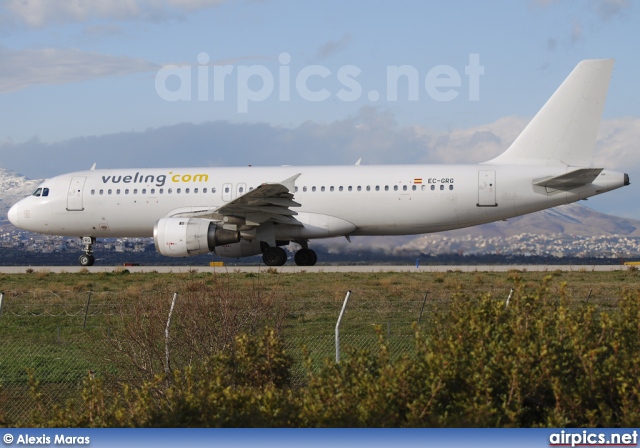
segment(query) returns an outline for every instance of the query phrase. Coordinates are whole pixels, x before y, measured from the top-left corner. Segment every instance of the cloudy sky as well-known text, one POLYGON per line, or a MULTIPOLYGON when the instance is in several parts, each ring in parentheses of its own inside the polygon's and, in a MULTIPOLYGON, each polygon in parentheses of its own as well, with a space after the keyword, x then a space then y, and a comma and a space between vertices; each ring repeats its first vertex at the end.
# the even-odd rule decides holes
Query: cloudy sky
POLYGON ((640 58, 640 13, 632 0, 408 1, 185 0, 1 0, 0 5, 0 165, 35 179, 90 167, 96 161, 101 168, 133 167, 340 164, 351 164, 361 157, 366 164, 398 163, 481 162, 503 151, 579 61, 588 58, 616 58, 615 66, 594 164, 630 173, 631 187, 589 201, 587 205, 600 211, 640 219, 637 187, 640 183, 640 58))

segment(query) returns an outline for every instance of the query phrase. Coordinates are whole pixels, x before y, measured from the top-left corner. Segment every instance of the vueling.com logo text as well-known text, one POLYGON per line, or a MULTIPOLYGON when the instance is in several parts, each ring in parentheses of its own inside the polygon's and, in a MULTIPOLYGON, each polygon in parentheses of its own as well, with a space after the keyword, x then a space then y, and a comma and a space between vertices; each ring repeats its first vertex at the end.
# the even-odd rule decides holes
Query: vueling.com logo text
POLYGON ((155 184, 155 186, 160 187, 164 186, 169 176, 170 181, 174 183, 205 182, 209 182, 209 175, 200 173, 198 174, 175 174, 169 171, 168 176, 163 174, 159 175, 149 174, 142 174, 138 172, 133 175, 116 175, 102 176, 103 183, 110 183, 117 184, 121 183, 128 184, 155 184))

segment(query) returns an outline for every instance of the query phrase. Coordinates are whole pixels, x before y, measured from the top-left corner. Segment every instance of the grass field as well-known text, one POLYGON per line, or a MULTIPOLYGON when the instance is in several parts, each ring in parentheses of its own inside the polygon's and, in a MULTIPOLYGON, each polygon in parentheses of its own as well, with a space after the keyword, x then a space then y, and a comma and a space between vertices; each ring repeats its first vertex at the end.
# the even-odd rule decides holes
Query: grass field
POLYGON ((571 297, 571 306, 595 305, 600 309, 614 310, 625 293, 640 291, 640 271, 633 269, 615 272, 561 271, 538 272, 512 271, 507 273, 459 272, 453 270, 443 273, 313 273, 279 274, 273 272, 214 274, 131 274, 124 270, 108 273, 55 274, 43 272, 14 275, 0 275, 0 289, 4 294, 0 318, 0 411, 9 422, 18 423, 30 414, 30 405, 27 369, 31 369, 41 384, 41 390, 50 404, 63 404, 68 397, 77 395, 80 382, 90 371, 109 380, 112 384, 140 382, 170 368, 182 368, 217 351, 228 348, 238 333, 260 331, 267 326, 275 328, 283 339, 289 353, 299 366, 297 382, 305 381, 301 365, 304 347, 316 365, 335 356, 334 329, 346 292, 352 293, 340 331, 342 347, 374 348, 378 340, 373 327, 378 326, 386 337, 391 351, 397 355, 412 347, 413 323, 426 327, 461 294, 490 297, 505 302, 512 288, 518 287, 520 291, 535 290, 545 282, 553 295, 571 297), (170 328, 170 367, 165 364, 165 331, 172 298, 177 291, 178 297, 170 328))

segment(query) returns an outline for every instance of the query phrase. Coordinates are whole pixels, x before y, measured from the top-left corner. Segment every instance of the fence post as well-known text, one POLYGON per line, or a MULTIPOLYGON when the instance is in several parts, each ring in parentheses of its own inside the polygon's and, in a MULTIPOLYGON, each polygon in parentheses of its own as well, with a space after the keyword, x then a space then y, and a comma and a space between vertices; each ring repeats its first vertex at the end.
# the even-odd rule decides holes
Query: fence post
POLYGON ((511 288, 508 298, 507 297, 505 308, 508 308, 510 300, 511 299, 515 289, 511 288))
POLYGON ((339 327, 347 305, 349 298, 351 294, 351 290, 348 290, 336 325, 335 330, 335 335, 336 357, 336 363, 340 363, 340 344, 339 331, 339 327))
POLYGON ((87 328, 86 327, 87 318, 92 292, 90 291, 88 295, 87 302, 86 302, 84 318, 83 323, 83 329, 87 328))
POLYGON ((4 299, 4 293, 2 292, 0 292, 0 318, 2 315, 2 311, 4 299))
POLYGON ((418 324, 420 324, 423 313, 423 312, 426 302, 429 291, 426 291, 424 297, 420 313, 419 317, 418 324))
MULTIPOLYGON (((592 288, 591 288, 588 294, 588 296, 585 302, 585 304, 588 304, 589 301, 592 293, 592 288)), ((0 300, 0 317, 1 315, 1 298, 0 300)))
POLYGON ((174 294, 168 317, 167 326, 166 324, 165 333, 165 373, 167 377, 167 380, 169 380, 170 371, 170 357, 169 340, 170 342, 169 330, 171 322, 171 319, 175 304, 177 299, 178 293, 174 293, 174 294))

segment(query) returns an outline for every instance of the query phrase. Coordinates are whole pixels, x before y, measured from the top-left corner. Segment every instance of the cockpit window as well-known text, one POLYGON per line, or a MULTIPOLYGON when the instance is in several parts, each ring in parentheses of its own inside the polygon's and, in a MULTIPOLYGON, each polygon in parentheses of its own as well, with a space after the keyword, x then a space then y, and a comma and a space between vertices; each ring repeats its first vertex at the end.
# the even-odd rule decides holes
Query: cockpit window
POLYGON ((49 194, 49 188, 43 188, 42 195, 43 197, 47 197, 49 194))
POLYGON ((40 197, 41 196, 42 188, 37 188, 39 189, 36 189, 34 193, 33 192, 32 196, 40 197))

